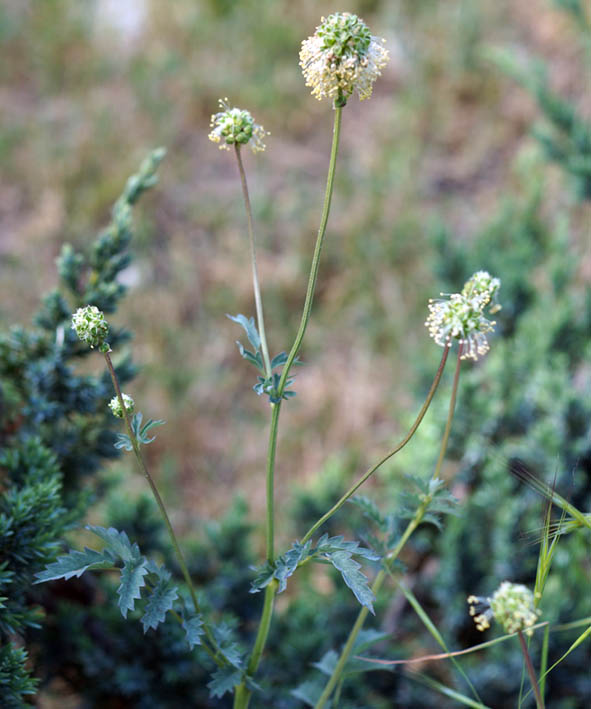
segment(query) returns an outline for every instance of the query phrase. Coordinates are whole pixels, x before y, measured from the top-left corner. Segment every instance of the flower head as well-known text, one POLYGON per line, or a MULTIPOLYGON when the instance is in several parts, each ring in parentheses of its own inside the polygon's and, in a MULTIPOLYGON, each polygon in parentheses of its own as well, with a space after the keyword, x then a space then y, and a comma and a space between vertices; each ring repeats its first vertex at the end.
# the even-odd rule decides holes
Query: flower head
POLYGON ((91 348, 107 346, 107 352, 109 347, 105 342, 108 333, 109 327, 103 313, 95 306, 86 306, 76 310, 72 317, 72 329, 74 329, 79 339, 87 343, 91 348))
POLYGON ((371 97, 373 83, 381 73, 388 60, 388 52, 382 45, 385 41, 373 36, 365 23, 356 15, 348 13, 334 13, 327 18, 323 18, 314 35, 303 41, 299 57, 306 84, 312 88, 312 95, 320 100, 324 97, 334 100, 336 106, 344 106, 355 89, 361 100, 371 97))
MULTIPOLYGON (((118 418, 124 418, 124 413, 120 402, 118 396, 114 396, 109 403, 109 407, 113 415, 118 418)), ((133 413, 135 406, 134 400, 131 397, 124 393, 122 393, 122 396, 125 407, 125 411, 129 414, 133 413)))
POLYGON ((264 137, 270 134, 261 126, 255 123, 250 112, 237 108, 231 108, 227 103, 228 98, 219 100, 221 111, 213 115, 210 124, 212 130, 208 136, 211 141, 219 144, 220 149, 229 149, 228 145, 239 144, 250 144, 251 149, 254 153, 265 150, 264 137))
POLYGON ((493 618, 502 625, 506 633, 513 633, 522 631, 530 637, 533 633, 532 627, 542 613, 534 606, 534 595, 526 586, 504 581, 496 591, 491 598, 485 597, 469 596, 467 600, 470 607, 469 612, 474 619, 478 630, 483 631, 490 627, 490 620, 493 618))
POLYGON ((425 324, 428 328, 430 336, 441 346, 450 346, 453 339, 457 339, 462 347, 461 359, 471 358, 477 360, 479 355, 483 355, 490 349, 486 335, 494 330, 495 321, 488 320, 483 313, 487 306, 492 314, 501 308, 496 304, 492 304, 500 287, 500 279, 491 277, 487 271, 478 271, 465 283, 461 293, 450 294, 447 300, 430 300, 428 307, 430 312, 425 324))

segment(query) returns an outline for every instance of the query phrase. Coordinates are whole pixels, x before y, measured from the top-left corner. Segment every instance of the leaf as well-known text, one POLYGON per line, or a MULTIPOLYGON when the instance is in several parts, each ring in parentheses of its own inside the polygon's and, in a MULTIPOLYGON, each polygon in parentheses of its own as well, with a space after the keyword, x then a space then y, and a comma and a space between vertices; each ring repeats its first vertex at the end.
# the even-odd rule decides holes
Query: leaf
POLYGON ((187 640, 191 649, 192 649, 196 646, 201 644, 200 636, 204 634, 202 617, 198 615, 188 619, 184 619, 182 626, 185 631, 187 640))
POLYGON ((287 578, 293 574, 301 560, 308 556, 309 544, 302 545, 297 542, 295 542, 292 548, 282 556, 276 560, 276 569, 274 575, 279 582, 278 594, 285 590, 287 583, 287 578))
POLYGON ((392 634, 372 629, 362 629, 359 633, 353 647, 352 654, 358 654, 363 652, 376 643, 390 638, 392 634))
POLYGON ((249 341, 256 351, 259 351, 261 346, 261 340, 253 317, 247 319, 244 315, 240 314, 233 316, 227 314, 227 317, 231 320, 241 325, 245 332, 249 341))
POLYGON ((385 532, 387 528, 387 520, 380 512, 374 501, 365 496, 358 495, 349 499, 348 502, 353 504, 358 507, 366 518, 373 522, 380 530, 385 532))
POLYGON ((147 434, 149 430, 157 426, 165 425, 166 421, 164 420, 157 420, 149 419, 147 423, 142 427, 137 437, 140 443, 144 444, 148 444, 154 441, 156 437, 155 436, 148 438, 146 434, 147 434))
POLYGON ((363 557, 369 560, 376 561, 382 557, 373 550, 363 547, 361 547, 357 541, 346 541, 342 535, 338 535, 334 537, 329 537, 325 533, 319 540, 314 552, 321 554, 329 554, 338 551, 343 551, 363 557))
POLYGON ((243 654, 239 646, 234 640, 234 630, 226 623, 221 623, 220 625, 213 627, 213 633, 217 643, 225 659, 233 666, 238 669, 241 669, 242 665, 243 654))
POLYGON ((236 344, 242 357, 248 361, 264 373, 264 367, 262 359, 260 352, 253 353, 248 350, 246 350, 240 341, 236 341, 236 344))
POLYGON ((345 551, 336 551, 327 555, 328 559, 341 574, 346 584, 352 591, 360 604, 368 608, 371 613, 375 615, 373 607, 374 595, 369 587, 367 577, 360 571, 361 565, 353 559, 350 553, 345 551))
MULTIPOLYGON (((308 706, 315 707, 317 702, 321 695, 323 690, 323 684, 317 680, 308 680, 301 684, 295 689, 290 692, 291 695, 303 702, 308 706)), ((330 709, 331 704, 330 700, 325 703, 326 709, 330 709)))
POLYGON ((75 576, 79 577, 88 569, 113 568, 113 560, 107 557, 102 553, 86 548, 82 551, 71 550, 68 554, 60 557, 54 562, 48 565, 45 570, 35 574, 38 580, 34 583, 39 583, 63 578, 67 580, 75 576))
POLYGON ((141 621, 144 629, 145 634, 149 628, 156 629, 158 625, 164 621, 167 611, 171 609, 178 595, 176 586, 172 585, 168 579, 162 579, 154 588, 150 596, 147 601, 141 621))
POLYGON ((127 535, 124 531, 120 532, 114 528, 107 529, 102 527, 97 526, 87 525, 86 529, 92 532, 105 542, 107 549, 114 554, 115 558, 119 558, 124 562, 140 559, 141 557, 139 547, 135 543, 132 545, 127 535))
POLYGON ((228 692, 231 692, 236 685, 240 684, 242 675, 241 671, 230 666, 226 667, 218 668, 213 675, 211 680, 207 685, 210 691, 210 698, 220 698, 228 692))
POLYGON ((268 585, 274 577, 275 567, 267 561, 266 563, 259 568, 255 577, 251 583, 250 593, 257 593, 268 585))
POLYGON ((126 562, 121 572, 121 583, 117 590, 119 598, 118 603, 122 616, 126 619, 128 610, 134 610, 135 604, 135 600, 141 597, 141 589, 145 584, 144 578, 148 571, 145 558, 141 557, 126 562))
POLYGON ((118 440, 113 444, 116 449, 124 449, 127 451, 133 451, 133 446, 130 439, 128 435, 119 433, 118 432, 117 437, 118 440))
POLYGON ((334 650, 328 650, 318 663, 312 663, 312 666, 319 670, 321 672, 329 677, 331 677, 336 667, 339 657, 338 653, 334 650))
POLYGON ((271 362, 271 369, 273 369, 284 364, 287 360, 288 358, 287 353, 283 351, 274 357, 273 358, 271 362))

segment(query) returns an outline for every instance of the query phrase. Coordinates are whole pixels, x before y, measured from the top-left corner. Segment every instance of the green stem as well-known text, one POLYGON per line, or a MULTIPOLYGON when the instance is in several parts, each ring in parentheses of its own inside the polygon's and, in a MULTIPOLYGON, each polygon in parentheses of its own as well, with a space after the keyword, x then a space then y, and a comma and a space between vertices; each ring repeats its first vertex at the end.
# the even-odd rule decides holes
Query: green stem
POLYGON ((271 377, 272 372, 265 330, 262 299, 260 289, 257 266, 255 240, 251 205, 246 175, 242 161, 240 144, 235 143, 234 146, 240 177, 246 212, 251 256, 253 283, 258 328, 261 341, 261 346, 267 378, 271 377))
POLYGON ((462 345, 460 344, 458 349, 458 353, 452 388, 452 393, 451 393, 447 419, 439 455, 435 469, 432 476, 432 480, 439 478, 440 473, 447 448, 456 402, 459 378, 462 359, 462 345))
MULTIPOLYGON (((284 391, 289 372, 297 355, 309 321, 320 261, 320 257, 328 219, 333 189, 340 132, 342 108, 336 108, 335 113, 332 145, 322 214, 312 261, 303 311, 298 332, 283 369, 277 391, 279 401, 284 391)), ((274 472, 280 401, 273 405, 267 463, 267 523, 267 562, 274 562, 274 521, 273 500, 274 472)), ((251 677, 258 667, 266 642, 272 618, 273 602, 277 587, 277 583, 271 582, 266 589, 262 616, 260 621, 254 648, 248 666, 248 672, 251 677)), ((247 709, 252 692, 243 680, 235 689, 234 709, 247 709)))
MULTIPOLYGON (((364 606, 360 611, 339 658, 338 662, 314 709, 322 709, 326 704, 338 682, 360 631, 369 611, 364 606)), ((397 558, 408 540, 415 530, 420 524, 431 501, 432 497, 428 495, 417 509, 416 513, 397 544, 386 556, 383 561, 386 568, 382 568, 376 577, 372 589, 375 597, 378 593, 386 577, 388 565, 397 558)), ((454 376, 447 419, 438 459, 432 479, 438 478, 447 448, 456 401, 461 361, 462 349, 460 345, 454 376)))
MULTIPOLYGON (((201 614, 200 606, 196 594, 184 557, 179 545, 165 506, 154 480, 149 472, 142 456, 139 443, 132 429, 130 417, 127 411, 118 379, 109 354, 105 351, 104 356, 120 406, 123 412, 127 433, 140 469, 147 481, 158 506, 171 540, 181 570, 189 591, 196 614, 201 614)), ((214 649, 218 650, 216 641, 208 626, 204 624, 205 635, 214 649)), ((204 645, 204 647, 212 657, 211 649, 204 645)))
POLYGON ((281 403, 281 401, 271 405, 272 411, 267 459, 266 484, 266 500, 267 504, 266 515, 266 555, 268 563, 273 563, 274 559, 274 473, 277 441, 278 425, 281 403))
POLYGON ((330 210, 335 175, 340 133, 342 110, 341 106, 335 109, 332 146, 322 214, 314 252, 303 311, 298 331, 282 372, 278 388, 278 395, 282 396, 290 370, 299 351, 310 317, 320 260, 321 252, 330 210))
POLYGON ((311 527, 302 539, 302 543, 308 541, 319 528, 343 506, 346 502, 366 481, 373 474, 386 462, 403 448, 409 442, 420 425, 429 407, 436 390, 438 386, 443 372, 449 352, 449 348, 445 346, 438 369, 426 399, 416 419, 408 433, 400 443, 372 467, 340 498, 338 502, 315 523, 311 527))
POLYGON ((527 670, 534 693, 535 694, 537 709, 544 709, 544 702, 541 695, 532 661, 529 653, 525 639, 522 632, 518 630, 518 635, 527 670))

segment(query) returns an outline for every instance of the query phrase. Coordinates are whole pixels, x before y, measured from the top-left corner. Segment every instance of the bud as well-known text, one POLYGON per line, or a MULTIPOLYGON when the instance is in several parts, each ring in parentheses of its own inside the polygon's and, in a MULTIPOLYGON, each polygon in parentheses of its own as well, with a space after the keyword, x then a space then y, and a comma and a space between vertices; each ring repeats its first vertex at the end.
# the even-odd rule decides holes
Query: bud
MULTIPOLYGON (((113 415, 118 418, 124 418, 124 413, 118 396, 114 396, 108 405, 113 415)), ((122 397, 125 407, 125 412, 128 414, 132 414, 134 410, 135 406, 134 400, 131 397, 124 393, 122 393, 122 397)))
POLYGON ((428 307, 430 312, 425 324, 428 328, 430 336, 441 346, 451 346, 452 340, 456 338, 462 347, 462 359, 470 358, 477 360, 479 355, 484 355, 490 348, 485 334, 494 331, 495 321, 489 321, 483 314, 484 308, 489 307, 490 312, 497 312, 501 306, 490 304, 500 288, 500 279, 491 277, 486 271, 479 271, 465 283, 461 293, 455 293, 448 296, 449 300, 430 300, 428 307))
POLYGON ((255 123, 253 117, 248 111, 237 108, 230 108, 226 99, 218 101, 223 110, 213 115, 210 124, 212 130, 208 136, 211 141, 220 144, 220 149, 229 149, 229 145, 238 144, 243 145, 250 144, 251 150, 255 153, 265 150, 264 137, 269 134, 263 127, 255 123))
POLYGON ((388 60, 388 52, 381 46, 385 41, 373 36, 365 23, 356 15, 348 13, 334 13, 327 18, 323 18, 314 35, 303 41, 300 53, 300 63, 307 85, 312 88, 312 95, 319 99, 326 97, 334 101, 335 106, 344 106, 355 89, 361 101, 372 95, 373 83, 381 73, 388 60))
POLYGON ((534 595, 526 586, 504 581, 496 591, 491 598, 469 596, 467 601, 470 606, 469 613, 474 619, 478 630, 483 631, 491 626, 489 621, 493 618, 502 625, 506 633, 511 634, 521 631, 530 637, 533 633, 532 627, 536 622, 541 613, 534 605, 534 595))
POLYGON ((72 329, 74 329, 79 339, 87 343, 91 348, 100 347, 102 352, 105 345, 108 352, 108 345, 105 341, 108 334, 109 327, 103 313, 95 306, 86 306, 82 308, 78 308, 72 317, 72 329))

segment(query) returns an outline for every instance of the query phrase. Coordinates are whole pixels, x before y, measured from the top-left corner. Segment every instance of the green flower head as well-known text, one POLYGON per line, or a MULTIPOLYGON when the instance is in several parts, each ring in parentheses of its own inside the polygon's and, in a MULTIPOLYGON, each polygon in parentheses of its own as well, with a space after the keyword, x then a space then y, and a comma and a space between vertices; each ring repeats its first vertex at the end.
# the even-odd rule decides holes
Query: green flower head
POLYGON ((303 41, 300 53, 300 63, 307 85, 312 88, 312 95, 319 99, 326 97, 334 101, 335 106, 344 106, 354 90, 358 93, 360 100, 369 98, 372 94, 373 84, 388 61, 388 53, 383 46, 384 41, 372 36, 368 26, 356 15, 348 13, 334 13, 327 18, 323 18, 314 35, 303 41))
POLYGON ((74 329, 79 339, 87 343, 91 348, 98 347, 104 348, 106 346, 108 352, 108 346, 105 341, 108 334, 109 327, 103 313, 95 306, 86 306, 76 310, 72 317, 72 329, 74 329))
POLYGON ((511 634, 521 631, 530 637, 533 633, 532 627, 542 613, 535 606, 533 593, 524 585, 504 581, 496 591, 491 598, 485 597, 469 596, 467 600, 470 607, 469 612, 474 619, 478 630, 483 631, 490 627, 490 622, 493 618, 502 625, 505 632, 511 634))
POLYGON ((219 101, 221 111, 212 116, 210 125, 212 129, 208 136, 211 141, 219 144, 220 149, 229 149, 230 144, 244 145, 248 144, 254 153, 264 151, 266 147, 264 143, 265 136, 270 134, 261 126, 256 124, 250 112, 237 108, 232 108, 227 104, 228 98, 219 101))
MULTIPOLYGON (((111 399, 108 405, 113 415, 118 418, 124 418, 124 413, 121 404, 117 395, 111 399)), ((127 414, 132 414, 135 408, 135 404, 133 399, 125 393, 121 393, 127 414)))
POLYGON ((452 340, 456 338, 462 347, 461 359, 471 358, 477 360, 479 355, 484 355, 490 349, 486 334, 494 331, 495 321, 488 320, 484 315, 484 311, 487 307, 490 313, 497 312, 501 307, 493 302, 500 287, 500 279, 491 277, 488 272, 478 271, 465 283, 461 293, 448 294, 448 300, 433 299, 428 303, 429 315, 425 323, 431 336, 439 346, 451 346, 452 340))

